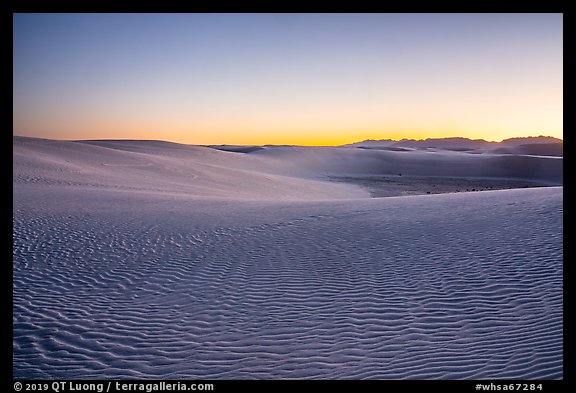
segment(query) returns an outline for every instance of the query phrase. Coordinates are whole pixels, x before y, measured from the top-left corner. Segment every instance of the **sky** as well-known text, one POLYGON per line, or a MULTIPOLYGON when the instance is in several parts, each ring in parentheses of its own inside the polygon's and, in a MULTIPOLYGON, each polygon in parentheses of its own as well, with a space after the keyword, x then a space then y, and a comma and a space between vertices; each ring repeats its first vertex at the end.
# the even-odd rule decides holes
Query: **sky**
POLYGON ((13 135, 58 139, 154 139, 193 144, 272 144, 337 145, 368 139, 416 139, 457 136, 498 141, 509 137, 548 135, 563 139, 563 14, 470 14, 13 14, 13 135))

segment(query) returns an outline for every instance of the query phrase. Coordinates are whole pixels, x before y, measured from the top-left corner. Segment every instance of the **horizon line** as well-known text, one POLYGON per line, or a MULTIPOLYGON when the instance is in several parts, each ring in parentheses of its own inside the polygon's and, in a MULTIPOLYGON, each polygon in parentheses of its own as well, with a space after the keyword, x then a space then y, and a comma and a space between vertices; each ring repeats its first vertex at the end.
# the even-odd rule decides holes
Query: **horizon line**
POLYGON ((481 141, 489 143, 500 143, 507 140, 515 139, 548 138, 558 140, 564 142, 563 138, 560 138, 549 135, 537 135, 519 136, 504 138, 498 141, 479 138, 473 138, 458 136, 437 137, 417 138, 389 138, 375 139, 371 138, 340 144, 308 144, 286 143, 236 144, 238 143, 188 143, 166 139, 148 139, 126 138, 92 138, 86 139, 52 138, 39 137, 15 134, 13 132, 13 137, 21 137, 35 139, 41 139, 59 141, 81 142, 84 141, 155 141, 172 143, 186 145, 209 146, 315 146, 319 147, 323 146, 330 147, 334 147, 366 142, 392 141, 396 142, 407 141, 446 140, 453 139, 460 139, 472 141, 481 141))

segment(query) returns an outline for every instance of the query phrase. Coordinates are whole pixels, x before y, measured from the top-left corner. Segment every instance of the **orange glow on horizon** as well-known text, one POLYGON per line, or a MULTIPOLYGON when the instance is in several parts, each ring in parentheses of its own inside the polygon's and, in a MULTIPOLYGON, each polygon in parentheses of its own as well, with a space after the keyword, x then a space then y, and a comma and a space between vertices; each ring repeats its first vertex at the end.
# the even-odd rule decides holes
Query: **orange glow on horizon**
POLYGON ((414 131, 410 130, 400 131, 368 131, 360 130, 351 132, 344 130, 296 130, 292 132, 281 130, 264 133, 251 130, 222 133, 212 129, 208 132, 196 131, 180 128, 159 131, 155 129, 134 129, 126 128, 121 131, 116 130, 105 132, 91 128, 79 132, 55 131, 43 132, 20 132, 14 131, 14 135, 18 135, 50 139, 65 140, 116 139, 149 140, 161 140, 178 143, 197 145, 290 145, 313 146, 336 146, 368 140, 387 140, 441 138, 460 137, 498 142, 508 138, 536 136, 550 136, 563 140, 563 132, 555 130, 539 130, 531 132, 520 131, 512 132, 489 132, 453 130, 438 131, 434 130, 414 131))
MULTIPOLYGON (((377 105, 347 106, 347 111, 339 111, 328 106, 298 111, 272 106, 260 112, 248 107, 246 111, 224 111, 222 115, 199 113, 190 113, 180 109, 163 109, 145 106, 141 108, 128 105, 113 112, 110 108, 95 116, 92 107, 82 111, 60 113, 44 111, 31 116, 15 111, 14 134, 42 138, 68 140, 104 139, 134 139, 163 140, 180 143, 202 145, 263 145, 267 144, 286 145, 336 146, 367 140, 390 139, 394 140, 457 137, 498 141, 509 138, 545 135, 563 139, 562 105, 551 100, 548 107, 541 107, 539 112, 526 112, 528 107, 517 103, 500 108, 478 102, 458 103, 452 100, 441 105, 430 100, 419 104, 382 110, 377 105), (452 108, 450 114, 446 113, 448 108, 452 108)), ((490 102, 487 97, 483 102, 490 102)))

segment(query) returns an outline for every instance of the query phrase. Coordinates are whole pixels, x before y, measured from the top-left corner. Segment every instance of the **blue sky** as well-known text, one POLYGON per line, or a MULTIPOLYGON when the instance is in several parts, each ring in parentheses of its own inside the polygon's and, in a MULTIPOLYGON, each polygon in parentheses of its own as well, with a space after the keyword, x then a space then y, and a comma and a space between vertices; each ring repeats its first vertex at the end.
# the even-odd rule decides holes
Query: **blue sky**
POLYGON ((336 144, 365 139, 459 136, 497 140, 509 137, 546 134, 562 138, 563 25, 562 14, 14 14, 14 134, 61 139, 127 138, 136 139, 162 139, 188 143, 264 144, 269 143, 336 144))

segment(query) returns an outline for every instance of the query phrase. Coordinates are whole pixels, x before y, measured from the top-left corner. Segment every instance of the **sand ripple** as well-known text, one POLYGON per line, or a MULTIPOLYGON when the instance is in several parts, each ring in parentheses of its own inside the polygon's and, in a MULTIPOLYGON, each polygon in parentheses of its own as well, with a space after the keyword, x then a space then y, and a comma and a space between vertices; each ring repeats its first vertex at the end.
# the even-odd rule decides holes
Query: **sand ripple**
MULTIPOLYGON (((278 213, 266 212, 273 218, 264 223, 248 218, 239 225, 210 227, 195 219, 193 206, 172 215, 138 208, 119 214, 102 210, 61 213, 15 207, 13 241, 13 337, 15 378, 180 378, 237 379, 284 378, 359 379, 534 379, 563 377, 562 187, 370 200, 352 205, 340 202, 294 207, 278 205, 278 213)), ((242 210, 242 206, 225 205, 225 209, 242 210)))

